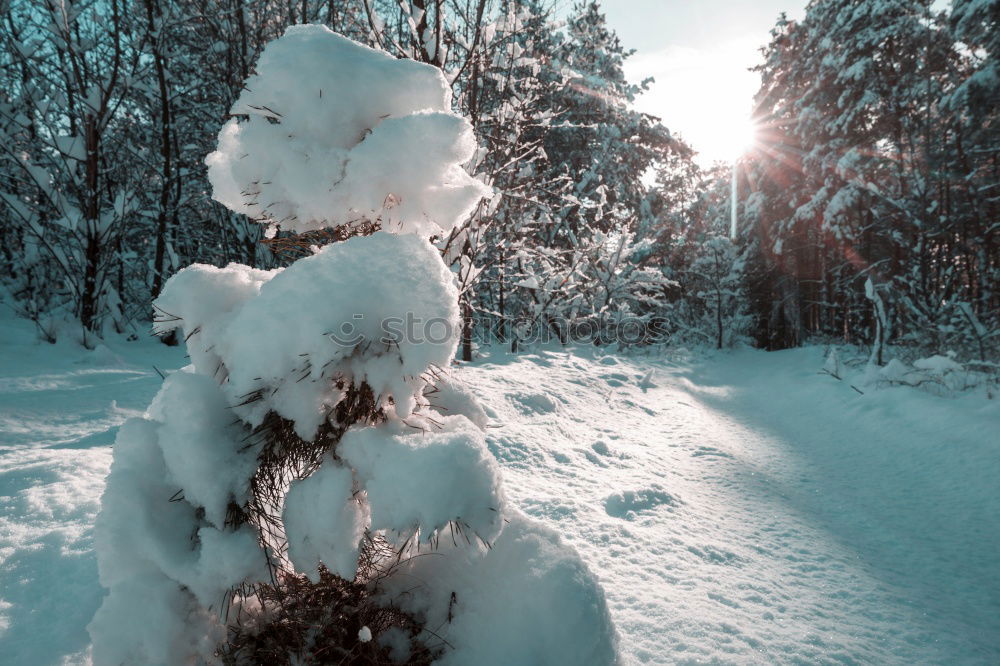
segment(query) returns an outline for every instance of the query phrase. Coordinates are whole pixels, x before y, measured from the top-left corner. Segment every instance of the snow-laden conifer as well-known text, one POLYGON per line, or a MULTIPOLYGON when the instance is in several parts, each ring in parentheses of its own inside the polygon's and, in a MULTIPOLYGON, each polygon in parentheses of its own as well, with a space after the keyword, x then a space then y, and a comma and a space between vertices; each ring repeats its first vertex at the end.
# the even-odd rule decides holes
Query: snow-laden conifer
POLYGON ((512 649, 545 663, 607 663, 616 660, 615 637, 599 587, 571 548, 506 505, 498 466, 484 440, 485 414, 467 390, 445 376, 459 341, 458 293, 451 273, 428 238, 446 233, 489 192, 460 168, 475 147, 467 121, 449 111, 450 93, 439 69, 370 50, 319 26, 295 26, 266 48, 207 161, 218 201, 286 232, 332 231, 336 241, 283 269, 264 271, 233 263, 223 268, 194 264, 169 279, 157 301, 157 333, 181 332, 193 363, 167 378, 148 412, 122 427, 96 530, 100 576, 109 593, 90 626, 97 663, 288 663, 301 658, 361 664, 393 658, 419 664, 441 657, 454 663, 508 663, 512 649), (534 611, 508 594, 533 595, 534 611))

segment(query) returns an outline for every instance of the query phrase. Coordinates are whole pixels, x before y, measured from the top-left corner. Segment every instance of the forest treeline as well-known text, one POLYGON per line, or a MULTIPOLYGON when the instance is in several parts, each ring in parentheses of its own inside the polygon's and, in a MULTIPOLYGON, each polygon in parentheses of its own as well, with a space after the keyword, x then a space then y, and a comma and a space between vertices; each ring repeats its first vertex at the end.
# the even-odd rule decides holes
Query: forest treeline
POLYGON ((628 82, 622 67, 631 53, 607 25, 598 2, 565 7, 527 0, 2 0, 0 63, 0 279, 5 302, 36 322, 43 338, 75 330, 84 339, 112 329, 142 332, 152 315, 149 304, 172 273, 193 262, 277 268, 334 239, 320 232, 291 237, 271 211, 252 221, 212 201, 204 160, 264 45, 294 23, 319 23, 365 44, 441 67, 452 87, 454 109, 471 120, 481 147, 466 169, 500 194, 482 202, 463 226, 436 241, 457 275, 465 320, 464 354, 483 341, 525 346, 542 336, 567 341, 730 345, 747 342, 774 350, 813 340, 852 342, 880 352, 888 344, 988 361, 995 356, 1000 326, 998 227, 1000 223, 1000 0, 956 0, 941 13, 929 1, 820 1, 810 3, 801 22, 780 17, 760 58, 761 88, 755 100, 758 142, 736 165, 737 235, 730 237, 731 172, 728 166, 698 167, 693 150, 656 118, 635 111, 631 104, 647 85, 628 82))

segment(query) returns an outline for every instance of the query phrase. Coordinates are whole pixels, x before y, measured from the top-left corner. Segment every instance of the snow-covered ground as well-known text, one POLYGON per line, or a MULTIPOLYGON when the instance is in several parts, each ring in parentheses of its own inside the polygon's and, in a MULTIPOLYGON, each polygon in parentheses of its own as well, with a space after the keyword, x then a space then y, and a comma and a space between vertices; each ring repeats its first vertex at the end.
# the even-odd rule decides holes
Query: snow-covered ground
MULTIPOLYGON (((626 661, 642 663, 999 663, 1000 650, 1000 410, 981 396, 942 399, 906 387, 857 394, 848 385, 816 372, 824 362, 819 348, 770 353, 747 350, 703 357, 629 358, 548 351, 512 357, 497 355, 458 371, 480 393, 493 418, 488 444, 505 469, 507 490, 517 505, 563 533, 600 577, 620 633, 626 661)), ((85 627, 100 601, 91 533, 115 432, 122 420, 142 411, 160 384, 159 375, 184 365, 183 351, 150 341, 114 342, 91 353, 68 344, 38 345, 29 324, 4 320, 0 330, 0 664, 43 664, 87 662, 88 638, 85 627)))
POLYGON ((905 388, 857 394, 848 385, 816 372, 824 361, 821 348, 776 352, 744 351, 676 362, 546 353, 468 368, 463 374, 484 393, 502 427, 492 432, 491 447, 505 467, 508 490, 523 508, 564 532, 602 578, 627 656, 644 663, 999 663, 1000 649, 1000 416, 995 403, 981 398, 942 399, 905 388), (657 387, 641 387, 650 367, 657 387))
POLYGON ((71 342, 55 344, 38 343, 31 323, 20 320, 0 319, 0 664, 27 665, 85 661, 89 638, 85 629, 104 594, 98 583, 91 530, 111 460, 111 447, 118 425, 129 417, 143 412, 162 381, 154 368, 175 369, 184 364, 183 351, 151 341, 113 343, 90 352, 71 342))

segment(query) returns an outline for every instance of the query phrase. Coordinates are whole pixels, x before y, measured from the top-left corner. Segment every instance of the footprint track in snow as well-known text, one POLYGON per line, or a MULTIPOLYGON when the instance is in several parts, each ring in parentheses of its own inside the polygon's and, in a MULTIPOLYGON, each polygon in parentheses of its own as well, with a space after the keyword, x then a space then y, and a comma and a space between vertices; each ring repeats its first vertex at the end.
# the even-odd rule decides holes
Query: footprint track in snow
POLYGON ((701 446, 690 455, 693 457, 703 457, 726 458, 732 459, 733 455, 724 451, 711 447, 701 446))
POLYGON ((658 486, 653 486, 649 488, 637 490, 625 490, 614 493, 605 498, 604 505, 606 512, 609 516, 631 521, 639 515, 651 512, 661 505, 672 507, 677 506, 681 501, 658 486))
POLYGON ((685 549, 707 563, 726 566, 741 566, 747 562, 746 558, 740 556, 726 549, 710 545, 703 545, 699 546, 689 545, 685 549))
POLYGON ((506 396, 518 411, 525 415, 541 415, 556 412, 559 408, 559 400, 543 393, 513 393, 506 396))

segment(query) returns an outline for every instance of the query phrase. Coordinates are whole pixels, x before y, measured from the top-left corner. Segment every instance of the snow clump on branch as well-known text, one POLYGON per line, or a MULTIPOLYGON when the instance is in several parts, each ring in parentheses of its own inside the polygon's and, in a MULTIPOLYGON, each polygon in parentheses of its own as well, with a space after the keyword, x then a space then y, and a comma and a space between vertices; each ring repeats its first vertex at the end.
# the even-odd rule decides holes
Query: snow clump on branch
POLYGON ((317 25, 291 26, 282 38, 267 46, 230 114, 234 116, 220 131, 218 150, 206 158, 215 200, 260 222, 298 233, 378 219, 383 230, 429 236, 452 230, 490 190, 460 168, 476 150, 476 141, 468 121, 451 113, 451 91, 440 69, 416 61, 399 59, 354 42, 317 25))

